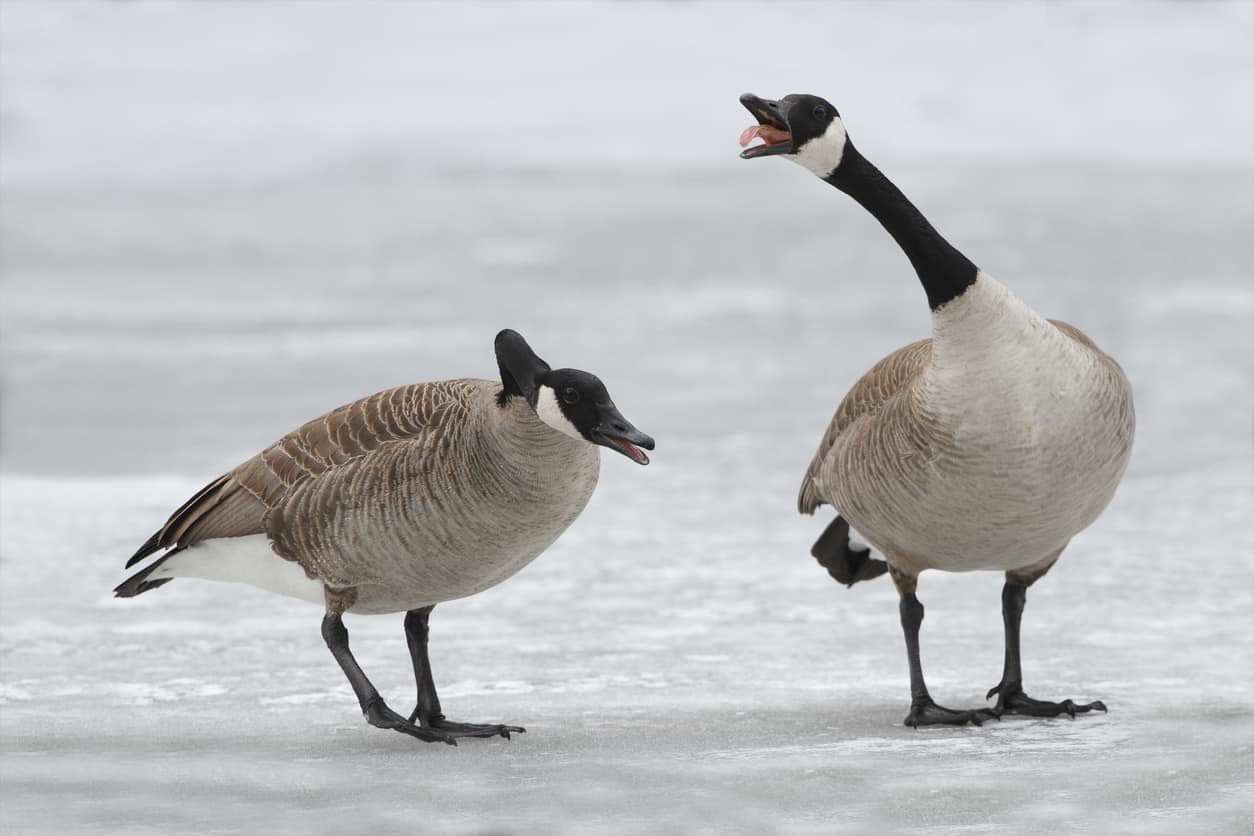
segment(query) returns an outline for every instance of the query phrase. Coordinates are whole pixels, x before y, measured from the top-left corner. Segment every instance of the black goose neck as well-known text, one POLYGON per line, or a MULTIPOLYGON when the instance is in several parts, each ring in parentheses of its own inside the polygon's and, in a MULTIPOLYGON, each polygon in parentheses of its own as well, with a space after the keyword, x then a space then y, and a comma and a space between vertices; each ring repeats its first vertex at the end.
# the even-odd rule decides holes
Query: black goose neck
POLYGON ((889 179, 850 144, 846 148, 840 166, 824 179, 854 199, 879 221, 899 245, 912 264, 926 292, 932 311, 959 296, 976 281, 978 268, 940 235, 921 213, 889 179))

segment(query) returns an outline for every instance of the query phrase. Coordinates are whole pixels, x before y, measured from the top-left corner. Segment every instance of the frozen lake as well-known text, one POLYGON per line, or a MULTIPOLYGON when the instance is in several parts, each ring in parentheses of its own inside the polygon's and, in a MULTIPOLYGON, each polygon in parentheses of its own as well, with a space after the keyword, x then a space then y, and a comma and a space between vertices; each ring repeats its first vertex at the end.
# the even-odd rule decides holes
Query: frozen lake
MULTIPOLYGON (((1250 4, 931 6, 621 4, 497 6, 5 3, 0 36, 3 131, 0 344, 0 828, 5 832, 870 832, 1242 832, 1254 828, 1254 56, 1250 4), (1136 387, 1139 428, 1132 468, 1112 506, 1030 593, 1023 626, 1026 687, 1036 697, 1105 700, 1111 713, 1072 721, 1011 719, 980 728, 907 730, 908 678, 891 582, 840 588, 807 555, 827 520, 796 516, 795 487, 842 392, 883 353, 928 333, 925 299, 891 240, 849 200, 785 162, 737 160, 741 93, 819 92, 839 105, 854 139, 959 247, 1043 313, 1078 324, 1122 363, 1136 387), (449 716, 527 726, 517 738, 432 747, 366 726, 318 631, 318 609, 256 591, 185 580, 129 602, 109 597, 126 558, 191 491, 302 421, 346 400, 406 381, 494 374, 491 339, 502 326, 521 330, 546 360, 599 373, 627 417, 659 440, 650 468, 606 456, 599 491, 578 523, 539 561, 497 589, 435 610, 430 652, 449 716)), ((978 706, 1001 670, 1000 576, 924 574, 923 664, 938 702, 978 706)), ((360 662, 395 708, 409 710, 414 690, 399 615, 346 619, 360 662)))

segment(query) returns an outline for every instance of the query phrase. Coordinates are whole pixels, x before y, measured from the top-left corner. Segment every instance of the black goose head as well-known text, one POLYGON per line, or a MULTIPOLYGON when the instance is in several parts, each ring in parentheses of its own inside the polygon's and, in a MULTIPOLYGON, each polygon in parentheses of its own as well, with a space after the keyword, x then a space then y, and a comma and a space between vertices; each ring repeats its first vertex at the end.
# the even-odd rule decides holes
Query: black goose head
POLYGON ((503 406, 513 397, 523 397, 545 424, 566 435, 615 450, 641 465, 648 465, 649 459, 643 450, 654 450, 654 440, 634 427, 618 410, 601 380, 594 375, 577 369, 553 369, 535 354, 519 333, 506 329, 497 334, 495 346, 503 387, 497 402, 503 406))
POLYGON ((822 177, 827 177, 840 166, 849 142, 843 123, 836 108, 823 98, 807 94, 790 94, 777 101, 763 99, 747 92, 740 97, 740 101, 760 123, 747 129, 740 136, 741 157, 748 159, 765 156, 784 155, 822 177), (747 147, 755 138, 761 138, 765 144, 747 147))

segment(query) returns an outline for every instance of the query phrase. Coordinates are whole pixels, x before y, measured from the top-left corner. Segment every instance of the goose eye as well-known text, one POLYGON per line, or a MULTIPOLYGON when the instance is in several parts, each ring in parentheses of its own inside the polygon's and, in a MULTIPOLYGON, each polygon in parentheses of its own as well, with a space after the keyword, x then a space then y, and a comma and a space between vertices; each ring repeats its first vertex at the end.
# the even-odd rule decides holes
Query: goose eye
POLYGON ((826 108, 822 105, 816 105, 813 110, 813 114, 816 119, 822 119, 826 118, 827 114, 826 108))
POLYGON ((562 399, 565 403, 572 404, 578 402, 580 398, 579 392, 573 388, 567 387, 562 393, 562 399))

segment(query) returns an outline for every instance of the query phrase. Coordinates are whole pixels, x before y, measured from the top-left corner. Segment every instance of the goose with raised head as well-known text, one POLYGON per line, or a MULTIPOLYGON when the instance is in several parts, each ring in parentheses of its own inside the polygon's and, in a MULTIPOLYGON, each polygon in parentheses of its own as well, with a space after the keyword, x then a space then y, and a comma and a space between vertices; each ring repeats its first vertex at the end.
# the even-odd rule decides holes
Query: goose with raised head
POLYGON ((182 577, 242 582, 323 605, 322 635, 353 689, 367 722, 424 740, 454 744, 459 737, 509 736, 520 727, 452 722, 443 715, 427 658, 428 618, 435 604, 472 595, 504 581, 546 550, 583 510, 599 479, 599 447, 607 447, 644 466, 655 443, 621 415, 598 377, 577 369, 551 369, 515 331, 504 330, 494 340, 501 380, 458 379, 396 387, 345 405, 303 425, 194 494, 128 561, 127 568, 160 552, 154 561, 114 589, 118 597, 132 597, 182 577), (352 655, 342 617, 345 612, 373 614, 401 612, 417 685, 417 705, 408 719, 388 707, 352 655))
POLYGON ((1098 518, 1111 499, 1129 461, 1135 426, 1131 388, 1119 365, 1074 326, 1044 319, 945 240, 903 194, 852 145, 837 109, 818 96, 793 94, 774 102, 746 93, 740 101, 759 122, 741 134, 744 159, 779 155, 796 162, 858 202, 880 222, 908 257, 925 291, 932 313, 932 336, 888 354, 854 385, 838 408, 803 479, 798 510, 809 515, 826 502, 838 513, 811 552, 836 580, 850 585, 888 571, 898 588, 911 680, 911 705, 906 725, 975 723, 1007 712, 1046 717, 1105 709, 1104 703, 1034 700, 1023 691, 1018 632, 1027 588, 1050 569, 1072 538, 1098 518), (927 568, 949 571, 994 570, 1005 572, 1002 605, 1005 634, 1004 667, 994 709, 952 710, 937 705, 929 695, 922 673, 918 640, 924 610, 916 595, 918 575, 927 568), (850 544, 850 526, 885 557, 882 562, 850 544))

